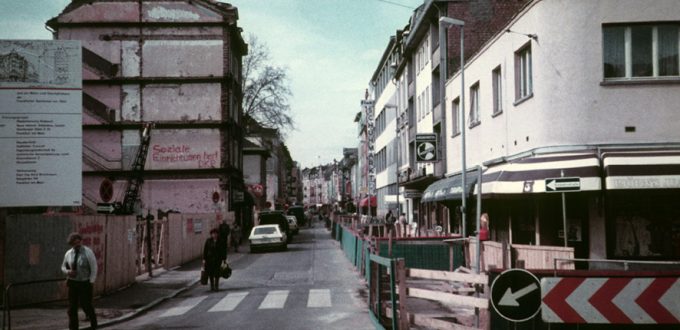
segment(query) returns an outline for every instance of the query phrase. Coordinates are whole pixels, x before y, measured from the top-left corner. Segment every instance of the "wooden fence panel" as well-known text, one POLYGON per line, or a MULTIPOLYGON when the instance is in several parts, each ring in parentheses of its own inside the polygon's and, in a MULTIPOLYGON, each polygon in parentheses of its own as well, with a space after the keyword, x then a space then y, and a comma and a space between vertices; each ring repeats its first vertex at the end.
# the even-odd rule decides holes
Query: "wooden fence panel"
POLYGON ((127 216, 106 219, 106 246, 105 269, 110 271, 103 272, 106 292, 110 292, 130 284, 135 281, 135 277, 137 273, 136 260, 137 255, 136 232, 136 221, 135 217, 127 216))
MULTIPOLYGON (((524 268, 529 269, 554 269, 554 258, 573 259, 574 257, 574 249, 570 247, 546 246, 522 245, 512 244, 513 260, 524 260, 524 268)), ((574 263, 562 263, 558 265, 558 269, 574 269, 574 263)))

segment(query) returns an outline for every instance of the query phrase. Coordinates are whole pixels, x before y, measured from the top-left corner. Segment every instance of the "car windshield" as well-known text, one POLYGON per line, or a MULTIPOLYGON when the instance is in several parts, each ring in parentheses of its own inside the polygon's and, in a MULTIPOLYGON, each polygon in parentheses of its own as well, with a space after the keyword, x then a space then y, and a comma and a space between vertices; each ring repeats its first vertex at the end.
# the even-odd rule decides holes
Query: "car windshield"
POLYGON ((274 227, 262 227, 258 228, 255 228, 254 234, 258 235, 275 234, 276 232, 276 228, 274 227))

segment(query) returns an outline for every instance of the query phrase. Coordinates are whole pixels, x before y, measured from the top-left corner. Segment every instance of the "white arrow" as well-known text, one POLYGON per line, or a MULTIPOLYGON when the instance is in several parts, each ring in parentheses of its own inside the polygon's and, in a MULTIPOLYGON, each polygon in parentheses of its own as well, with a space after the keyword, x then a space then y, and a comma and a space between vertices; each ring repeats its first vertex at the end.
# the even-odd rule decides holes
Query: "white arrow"
POLYGON ((556 190, 557 186, 556 188, 556 182, 557 184, 556 180, 552 180, 546 184, 546 188, 547 187, 553 190, 556 190))
POLYGON ((539 288, 534 282, 526 287, 519 290, 512 294, 511 288, 508 288, 500 300, 498 304, 500 306, 520 306, 516 300, 539 288))

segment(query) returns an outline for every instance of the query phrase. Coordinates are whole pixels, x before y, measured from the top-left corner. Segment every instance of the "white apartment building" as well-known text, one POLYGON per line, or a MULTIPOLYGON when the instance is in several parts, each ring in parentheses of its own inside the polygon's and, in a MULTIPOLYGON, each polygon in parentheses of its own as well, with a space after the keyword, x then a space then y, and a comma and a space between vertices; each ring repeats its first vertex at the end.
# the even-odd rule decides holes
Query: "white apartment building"
MULTIPOLYGON (((535 0, 530 3, 503 29, 466 63, 464 71, 464 107, 460 105, 461 73, 454 75, 446 84, 447 120, 447 179, 454 184, 461 171, 461 124, 466 128, 467 167, 481 166, 483 171, 482 185, 473 180, 472 198, 482 189, 482 211, 489 214, 491 239, 516 244, 563 246, 565 241, 574 248, 576 258, 680 259, 680 144, 680 7, 677 0, 640 1, 636 0, 535 0), (466 121, 459 123, 459 111, 465 111, 466 121), (562 207, 566 210, 567 226, 563 225, 562 207), (567 190, 563 204, 560 189, 567 190)), ((474 231, 474 207, 468 207, 468 235, 474 231)), ((453 185, 445 189, 461 189, 453 185)))

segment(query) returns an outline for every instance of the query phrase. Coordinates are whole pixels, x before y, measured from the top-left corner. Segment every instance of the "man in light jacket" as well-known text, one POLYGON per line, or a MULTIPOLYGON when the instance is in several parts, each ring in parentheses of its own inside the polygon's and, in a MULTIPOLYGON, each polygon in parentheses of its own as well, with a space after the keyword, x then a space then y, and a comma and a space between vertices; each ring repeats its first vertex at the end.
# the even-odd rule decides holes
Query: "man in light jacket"
POLYGON ((91 329, 97 329, 97 321, 95 311, 93 307, 93 285, 96 279, 97 273, 97 262, 94 254, 91 249, 83 245, 81 235, 77 233, 71 233, 68 238, 68 243, 72 248, 66 252, 61 267, 63 272, 67 277, 69 308, 68 306, 69 326, 69 330, 76 330, 79 328, 78 311, 79 304, 80 305, 90 321, 91 329))

